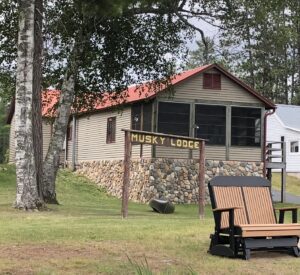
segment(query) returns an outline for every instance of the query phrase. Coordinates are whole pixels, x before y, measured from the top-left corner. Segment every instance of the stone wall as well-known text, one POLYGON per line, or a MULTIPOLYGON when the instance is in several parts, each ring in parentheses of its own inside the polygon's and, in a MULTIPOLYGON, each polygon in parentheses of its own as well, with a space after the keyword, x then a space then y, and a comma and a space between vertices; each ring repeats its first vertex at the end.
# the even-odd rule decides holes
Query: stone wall
MULTIPOLYGON (((196 203, 198 200, 198 171, 199 167, 198 160, 188 159, 145 159, 141 160, 133 160, 131 164, 130 191, 130 201, 148 202, 151 198, 165 198, 175 203, 196 203)), ((92 161, 79 163, 77 173, 88 177, 98 185, 106 189, 109 194, 121 198, 122 191, 123 169, 123 160, 108 161, 107 159, 102 161, 92 161)), ((207 184, 210 179, 218 175, 255 176, 262 176, 263 172, 263 163, 259 162, 222 161, 206 160, 206 173, 205 178, 207 184)), ((207 192, 207 200, 208 198, 208 190, 207 192)))

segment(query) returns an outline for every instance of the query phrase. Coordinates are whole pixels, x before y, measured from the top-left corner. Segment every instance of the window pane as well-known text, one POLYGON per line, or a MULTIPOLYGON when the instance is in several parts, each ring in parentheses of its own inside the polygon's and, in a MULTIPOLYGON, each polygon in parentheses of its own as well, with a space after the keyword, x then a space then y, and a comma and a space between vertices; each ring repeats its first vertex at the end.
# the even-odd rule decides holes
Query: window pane
POLYGON ((143 108, 143 130, 146 131, 152 131, 152 102, 150 103, 144 103, 143 108))
POLYGON ((195 107, 195 137, 209 139, 208 144, 225 145, 226 135, 226 106, 199 105, 197 104, 195 107))
POLYGON ((131 110, 131 128, 134 130, 141 130, 141 104, 133 104, 131 110))
POLYGON ((232 135, 231 144, 241 146, 260 146, 261 142, 261 109, 255 108, 232 107, 232 122, 231 120, 232 126, 232 135))
POLYGON ((189 136, 189 131, 190 109, 190 105, 188 104, 175 103, 171 103, 159 102, 158 119, 158 132, 162 133, 178 135, 189 136))
POLYGON ((294 153, 298 153, 299 151, 299 141, 292 141, 290 144, 290 152, 294 153))

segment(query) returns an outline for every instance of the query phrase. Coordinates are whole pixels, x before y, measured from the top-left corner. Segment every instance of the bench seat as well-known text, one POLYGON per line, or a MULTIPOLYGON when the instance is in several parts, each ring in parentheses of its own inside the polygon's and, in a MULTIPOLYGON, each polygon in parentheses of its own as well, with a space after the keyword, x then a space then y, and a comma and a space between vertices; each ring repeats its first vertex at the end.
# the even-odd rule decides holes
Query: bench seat
POLYGON ((241 236, 244 237, 269 237, 290 236, 300 236, 300 224, 245 224, 243 225, 239 225, 238 224, 236 233, 241 236))

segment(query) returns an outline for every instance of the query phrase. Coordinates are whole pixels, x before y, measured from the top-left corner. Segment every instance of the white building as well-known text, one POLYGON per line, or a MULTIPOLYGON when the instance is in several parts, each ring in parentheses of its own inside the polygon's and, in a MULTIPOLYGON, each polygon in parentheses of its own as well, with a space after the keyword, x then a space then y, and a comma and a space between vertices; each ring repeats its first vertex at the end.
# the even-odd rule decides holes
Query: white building
POLYGON ((300 106, 290 105, 286 105, 278 104, 275 114, 268 117, 267 126, 267 141, 280 141, 282 136, 286 142, 286 154, 287 168, 287 172, 292 173, 300 173, 300 152, 299 148, 300 142, 300 106))

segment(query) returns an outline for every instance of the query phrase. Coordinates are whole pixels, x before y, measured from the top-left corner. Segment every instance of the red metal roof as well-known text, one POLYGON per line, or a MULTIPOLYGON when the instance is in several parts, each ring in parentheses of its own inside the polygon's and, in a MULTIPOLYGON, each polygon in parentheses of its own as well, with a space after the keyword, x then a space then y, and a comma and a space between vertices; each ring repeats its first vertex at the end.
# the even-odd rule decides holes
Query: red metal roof
MULTIPOLYGON (((95 103, 94 110, 102 110, 114 106, 122 104, 131 103, 155 97, 157 93, 161 92, 165 90, 165 86, 161 85, 158 90, 156 88, 156 91, 150 88, 152 86, 146 83, 139 86, 131 86, 125 91, 123 97, 117 100, 111 100, 111 96, 104 96, 100 101, 95 103)), ((258 93, 250 87, 217 64, 211 64, 203 66, 194 69, 188 70, 176 75, 171 78, 171 84, 174 85, 186 80, 191 77, 197 74, 213 68, 217 69, 246 90, 254 96, 264 103, 267 109, 272 109, 276 108, 274 104, 269 100, 258 93)), ((43 105, 42 112, 43 116, 53 116, 54 114, 53 107, 57 104, 59 99, 60 91, 56 90, 48 90, 43 93, 42 99, 43 105)), ((82 110, 80 113, 86 112, 86 110, 82 110)))
MULTIPOLYGON (((135 85, 131 86, 124 92, 124 96, 116 100, 112 100, 109 95, 105 95, 100 101, 95 103, 94 110, 100 110, 108 108, 114 106, 127 103, 131 103, 155 97, 158 91, 150 88, 152 87, 146 83, 138 86, 135 85)), ((47 90, 43 92, 42 100, 43 104, 42 115, 48 117, 53 116, 54 112, 54 106, 58 103, 60 92, 59 90, 47 90)), ((200 67, 185 71, 171 78, 171 84, 174 85, 202 71, 211 65, 207 65, 200 67)), ((161 84, 159 92, 164 90, 165 86, 161 84)), ((79 113, 84 113, 85 111, 84 109, 79 113)))

